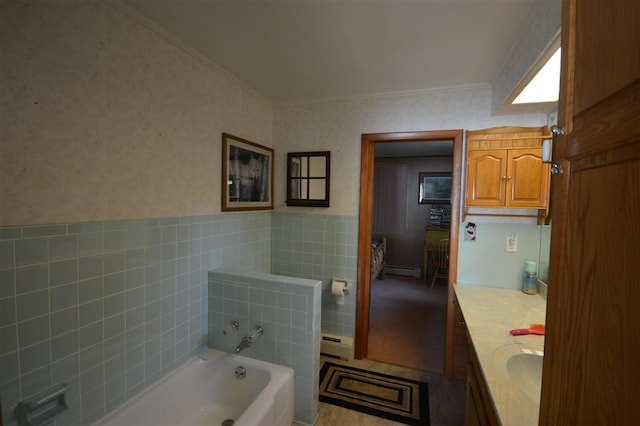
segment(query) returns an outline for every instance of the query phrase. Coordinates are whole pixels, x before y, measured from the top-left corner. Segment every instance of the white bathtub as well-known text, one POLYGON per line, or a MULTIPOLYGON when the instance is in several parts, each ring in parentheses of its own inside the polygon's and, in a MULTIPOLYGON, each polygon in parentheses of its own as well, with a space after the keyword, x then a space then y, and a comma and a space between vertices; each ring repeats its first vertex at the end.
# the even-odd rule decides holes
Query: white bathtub
POLYGON ((293 421, 294 405, 294 391, 293 370, 288 367, 268 363, 239 355, 234 355, 216 350, 208 350, 205 356, 208 360, 197 358, 178 369, 150 389, 145 391, 98 422, 97 425, 127 426, 158 425, 174 426, 179 425, 199 425, 218 426, 223 424, 239 426, 262 425, 275 425, 290 426, 293 421), (247 370, 245 378, 237 379, 235 371, 237 367, 243 367, 247 370))

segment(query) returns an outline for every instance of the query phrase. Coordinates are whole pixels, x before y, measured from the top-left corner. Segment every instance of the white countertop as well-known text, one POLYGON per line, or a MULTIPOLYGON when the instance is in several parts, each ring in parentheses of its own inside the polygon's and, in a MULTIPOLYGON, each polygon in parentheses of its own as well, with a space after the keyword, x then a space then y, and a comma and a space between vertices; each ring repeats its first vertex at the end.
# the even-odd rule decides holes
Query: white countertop
POLYGON ((510 329, 527 328, 532 324, 545 324, 546 300, 540 295, 527 295, 519 290, 460 284, 453 284, 466 323, 471 340, 479 359, 481 369, 499 419, 503 425, 513 426, 518 425, 537 425, 539 413, 539 396, 537 402, 528 398, 516 387, 510 381, 506 371, 506 362, 500 362, 501 349, 514 344, 525 344, 544 348, 544 336, 534 335, 513 336, 509 334, 510 329))

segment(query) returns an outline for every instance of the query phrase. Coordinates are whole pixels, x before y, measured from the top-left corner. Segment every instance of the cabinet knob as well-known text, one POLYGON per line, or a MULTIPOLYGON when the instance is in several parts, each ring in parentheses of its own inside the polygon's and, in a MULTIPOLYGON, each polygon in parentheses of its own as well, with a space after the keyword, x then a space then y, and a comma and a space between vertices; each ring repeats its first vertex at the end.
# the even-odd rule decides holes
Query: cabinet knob
POLYGON ((554 137, 561 136, 566 134, 566 130, 555 125, 553 126, 551 126, 550 130, 551 130, 554 136, 554 137))
POLYGON ((462 326, 466 325, 465 321, 464 320, 460 320, 459 319, 458 324, 462 326))

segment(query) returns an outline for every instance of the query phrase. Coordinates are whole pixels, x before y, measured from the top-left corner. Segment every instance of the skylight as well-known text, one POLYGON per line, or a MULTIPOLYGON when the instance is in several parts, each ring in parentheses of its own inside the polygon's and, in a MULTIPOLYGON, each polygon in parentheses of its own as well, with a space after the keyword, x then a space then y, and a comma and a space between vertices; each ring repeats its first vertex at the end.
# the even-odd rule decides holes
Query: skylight
POLYGON ((560 48, 553 55, 529 83, 515 99, 512 103, 515 104, 553 102, 557 101, 559 97, 560 73, 560 65, 561 61, 560 48))

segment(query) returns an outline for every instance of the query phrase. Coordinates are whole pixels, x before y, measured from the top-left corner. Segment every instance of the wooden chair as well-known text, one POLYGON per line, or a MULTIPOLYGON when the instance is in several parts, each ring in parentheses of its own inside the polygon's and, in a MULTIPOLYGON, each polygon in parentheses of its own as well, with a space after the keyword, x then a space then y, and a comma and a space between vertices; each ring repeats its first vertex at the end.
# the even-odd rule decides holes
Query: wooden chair
POLYGON ((435 268, 431 286, 432 289, 438 277, 445 278, 448 276, 449 260, 449 239, 441 239, 435 246, 432 252, 432 256, 434 267, 435 268))

